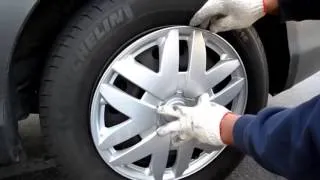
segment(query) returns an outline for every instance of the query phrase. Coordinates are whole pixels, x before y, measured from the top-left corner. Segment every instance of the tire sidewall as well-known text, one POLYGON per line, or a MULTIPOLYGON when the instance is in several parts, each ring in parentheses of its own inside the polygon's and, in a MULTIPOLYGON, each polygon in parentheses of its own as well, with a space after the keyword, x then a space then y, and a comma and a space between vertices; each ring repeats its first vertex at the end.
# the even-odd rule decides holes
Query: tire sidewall
MULTIPOLYGON (((45 130, 51 144, 52 150, 63 167, 65 172, 78 179, 124 179, 106 165, 97 152, 93 143, 91 136, 89 119, 90 115, 91 100, 96 86, 102 74, 116 55, 142 33, 154 28, 175 25, 186 25, 196 10, 200 8, 204 1, 166 0, 159 1, 135 0, 128 1, 122 0, 116 2, 110 1, 100 1, 93 4, 100 9, 96 10, 91 4, 79 11, 66 30, 60 37, 57 44, 64 42, 69 48, 61 47, 54 48, 49 64, 53 64, 59 68, 49 69, 45 76, 53 81, 45 85, 43 92, 50 93, 50 97, 41 97, 40 104, 45 103, 48 108, 40 111, 44 117, 45 130), (71 34, 73 38, 65 39, 66 34, 71 34)), ((265 106, 268 87, 268 78, 263 48, 254 30, 251 28, 234 32, 226 38, 236 49, 240 55, 246 68, 249 84, 249 98, 246 112, 254 113, 265 106)), ((187 179, 221 179, 234 167, 241 158, 241 153, 232 148, 228 147, 215 161, 197 173, 187 179)))

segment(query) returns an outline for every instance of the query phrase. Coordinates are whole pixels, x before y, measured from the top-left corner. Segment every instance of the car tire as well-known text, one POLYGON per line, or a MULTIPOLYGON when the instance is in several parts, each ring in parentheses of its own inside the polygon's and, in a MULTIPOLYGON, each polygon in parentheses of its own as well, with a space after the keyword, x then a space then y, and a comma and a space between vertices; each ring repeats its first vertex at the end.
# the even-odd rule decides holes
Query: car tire
MULTIPOLYGON (((109 66, 115 55, 134 39, 155 28, 177 25, 186 25, 194 13, 201 7, 205 0, 198 1, 190 0, 169 0, 153 1, 141 0, 137 1, 131 0, 103 0, 91 2, 78 12, 58 38, 46 65, 40 95, 40 115, 43 132, 45 136, 49 151, 55 156, 64 173, 76 179, 90 179, 99 180, 110 179, 115 180, 125 179, 110 168, 100 157, 94 145, 90 131, 90 106, 95 87, 104 70, 109 66)), ((246 109, 246 113, 255 113, 266 105, 268 93, 268 72, 264 50, 261 41, 253 28, 249 28, 220 34, 234 47, 239 54, 245 67, 248 80, 248 99, 246 109)), ((186 179, 222 179, 232 171, 242 158, 242 154, 234 148, 227 147, 214 161, 201 170, 186 179)))

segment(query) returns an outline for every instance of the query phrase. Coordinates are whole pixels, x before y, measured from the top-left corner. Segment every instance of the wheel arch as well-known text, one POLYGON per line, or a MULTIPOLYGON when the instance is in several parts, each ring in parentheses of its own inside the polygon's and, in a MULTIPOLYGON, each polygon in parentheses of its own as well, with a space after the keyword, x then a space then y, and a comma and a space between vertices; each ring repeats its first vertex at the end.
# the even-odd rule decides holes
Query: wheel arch
POLYGON ((50 52, 52 46, 56 38, 76 11, 82 7, 88 0, 50 0, 39 2, 30 15, 27 21, 26 21, 18 38, 17 38, 10 65, 10 69, 11 79, 14 80, 14 87, 17 93, 18 101, 14 107, 14 111, 20 113, 21 117, 25 117, 30 113, 38 113, 38 92, 42 75, 42 73, 46 58, 50 52))
POLYGON ((22 157, 21 158, 22 151, 20 139, 18 135, 17 126, 17 120, 19 117, 19 113, 14 111, 14 107, 16 107, 16 94, 13 89, 10 71, 10 65, 12 58, 13 50, 16 44, 17 39, 21 33, 23 27, 33 11, 38 1, 34 0, 27 0, 22 2, 17 0, 4 0, 0 2, 0 22, 4 25, 0 30, 1 41, 0 46, 0 123, 0 143, 1 141, 0 150, 0 165, 4 164, 8 164, 20 161, 22 157))

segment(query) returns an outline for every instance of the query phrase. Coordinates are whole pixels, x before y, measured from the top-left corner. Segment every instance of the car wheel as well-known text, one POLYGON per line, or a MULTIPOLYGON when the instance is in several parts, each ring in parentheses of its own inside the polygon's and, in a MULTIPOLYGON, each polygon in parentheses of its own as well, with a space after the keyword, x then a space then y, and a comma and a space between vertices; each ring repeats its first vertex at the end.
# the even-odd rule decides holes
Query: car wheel
POLYGON ((121 0, 117 1, 105 0, 90 3, 78 13, 58 39, 46 67, 42 84, 40 103, 40 111, 42 127, 50 150, 56 157, 64 172, 78 179, 138 179, 142 180, 153 179, 222 179, 234 168, 241 159, 241 153, 230 147, 216 149, 193 140, 175 146, 171 144, 171 137, 158 137, 155 129, 173 120, 160 117, 156 112, 157 106, 164 104, 177 104, 193 106, 201 94, 209 93, 212 101, 221 104, 238 113, 254 113, 266 105, 268 89, 268 74, 263 46, 253 28, 224 33, 217 35, 201 29, 187 26, 188 21, 204 1, 166 0, 150 2, 146 0, 134 1, 121 0))

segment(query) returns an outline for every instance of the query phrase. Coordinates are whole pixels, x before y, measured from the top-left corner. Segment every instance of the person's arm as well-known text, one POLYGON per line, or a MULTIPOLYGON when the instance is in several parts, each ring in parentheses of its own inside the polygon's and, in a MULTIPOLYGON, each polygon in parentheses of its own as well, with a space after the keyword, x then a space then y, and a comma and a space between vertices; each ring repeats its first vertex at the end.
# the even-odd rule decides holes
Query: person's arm
POLYGON ((280 0, 263 0, 263 3, 264 11, 266 14, 270 14, 275 15, 279 13, 279 3, 278 1, 280 0))
POLYGON ((295 108, 267 108, 263 110, 256 115, 245 115, 239 118, 235 115, 231 114, 226 115, 220 124, 221 132, 221 138, 224 143, 233 145, 252 157, 265 168, 273 172, 291 179, 311 179, 315 177, 315 174, 319 174, 320 144, 320 95, 303 104, 295 108))
POLYGON ((320 5, 320 0, 208 0, 203 6, 193 17, 190 22, 190 26, 199 26, 202 28, 208 29, 215 33, 232 30, 245 28, 249 27, 267 14, 279 14, 282 21, 294 20, 298 21, 303 20, 320 19, 320 13, 319 9, 320 5))

